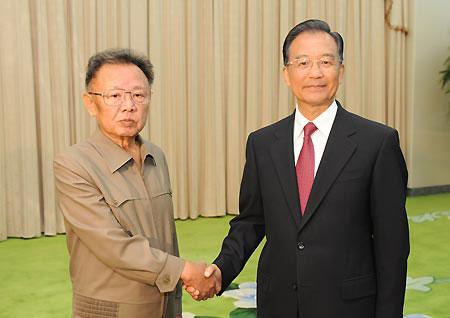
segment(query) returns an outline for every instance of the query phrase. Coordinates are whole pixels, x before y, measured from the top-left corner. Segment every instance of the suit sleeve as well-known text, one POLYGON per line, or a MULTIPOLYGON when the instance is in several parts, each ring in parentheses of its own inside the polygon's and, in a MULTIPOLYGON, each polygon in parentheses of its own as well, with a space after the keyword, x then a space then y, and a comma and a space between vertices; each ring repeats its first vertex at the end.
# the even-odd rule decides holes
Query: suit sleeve
POLYGON ((406 285, 407 260, 409 253, 409 236, 407 216, 405 208, 407 179, 407 170, 403 155, 400 149, 397 131, 391 130, 389 134, 385 137, 378 154, 374 167, 371 188, 371 211, 373 227, 375 260, 377 283, 376 318, 397 318, 402 317, 405 289, 406 285))
POLYGON ((231 220, 229 233, 224 239, 220 253, 214 262, 221 270, 222 274, 222 289, 219 295, 225 290, 240 272, 249 258, 261 241, 265 234, 265 227, 263 210, 258 175, 256 158, 252 135, 252 133, 247 140, 246 153, 246 158, 241 185, 239 202, 240 214, 231 220))
POLYGON ((65 218, 71 229, 86 247, 102 262, 116 272, 132 280, 151 285, 155 285, 162 293, 174 290, 179 280, 184 264, 183 260, 158 249, 151 247, 148 241, 144 236, 138 235, 130 237, 118 223, 100 191, 91 180, 86 172, 80 167, 68 156, 59 156, 54 163, 55 181, 60 207, 65 218))

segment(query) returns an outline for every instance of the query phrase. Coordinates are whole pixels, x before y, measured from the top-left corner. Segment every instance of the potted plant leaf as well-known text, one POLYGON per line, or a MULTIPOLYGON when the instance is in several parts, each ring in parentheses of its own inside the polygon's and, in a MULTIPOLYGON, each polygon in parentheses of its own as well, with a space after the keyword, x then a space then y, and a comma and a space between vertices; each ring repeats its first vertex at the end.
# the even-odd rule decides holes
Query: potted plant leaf
POLYGON ((446 68, 439 73, 443 75, 442 76, 441 81, 442 89, 444 89, 446 94, 450 93, 450 55, 446 60, 444 64, 444 65, 446 68))

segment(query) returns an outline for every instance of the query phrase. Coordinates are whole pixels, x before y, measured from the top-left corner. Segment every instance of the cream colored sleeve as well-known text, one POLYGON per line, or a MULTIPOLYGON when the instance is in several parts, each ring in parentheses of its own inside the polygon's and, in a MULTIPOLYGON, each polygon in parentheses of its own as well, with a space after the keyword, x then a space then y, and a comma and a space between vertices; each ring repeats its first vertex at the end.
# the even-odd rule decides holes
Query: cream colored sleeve
POLYGON ((184 265, 184 260, 150 246, 148 241, 145 237, 138 235, 130 237, 118 223, 100 191, 83 168, 69 156, 59 155, 54 162, 54 169, 57 192, 60 207, 65 218, 79 238, 96 257, 113 270, 132 280, 151 285, 156 285, 161 293, 174 291, 180 278, 184 265))

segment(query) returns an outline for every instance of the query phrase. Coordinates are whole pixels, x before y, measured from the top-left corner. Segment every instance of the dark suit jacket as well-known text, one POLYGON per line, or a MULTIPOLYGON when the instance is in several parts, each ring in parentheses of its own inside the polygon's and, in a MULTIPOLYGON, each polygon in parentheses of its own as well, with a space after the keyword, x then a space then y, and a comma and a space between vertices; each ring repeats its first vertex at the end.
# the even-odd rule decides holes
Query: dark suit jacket
POLYGON ((402 318, 409 244, 408 226, 405 206, 407 171, 404 159, 400 149, 397 131, 384 125, 360 117, 345 110, 338 103, 338 110, 313 185, 304 216, 301 217, 293 154, 293 136, 294 114, 274 124, 251 133, 247 140, 246 161, 240 190, 240 215, 231 220, 229 233, 223 242, 222 250, 214 262, 221 269, 223 277, 222 288, 226 288, 239 273, 252 253, 265 236, 266 241, 259 260, 257 275, 257 307, 258 317, 343 318, 402 318))

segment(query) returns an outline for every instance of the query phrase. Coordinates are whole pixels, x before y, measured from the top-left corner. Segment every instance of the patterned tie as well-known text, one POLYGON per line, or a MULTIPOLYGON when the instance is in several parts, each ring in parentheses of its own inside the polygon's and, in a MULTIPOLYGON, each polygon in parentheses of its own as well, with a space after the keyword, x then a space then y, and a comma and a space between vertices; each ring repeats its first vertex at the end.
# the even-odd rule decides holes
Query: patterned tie
POLYGON ((311 134, 318 128, 311 122, 310 122, 304 126, 304 142, 297 161, 296 168, 297 182, 299 194, 301 211, 303 216, 307 203, 311 190, 314 178, 314 168, 315 164, 314 159, 314 146, 311 139, 311 134))

